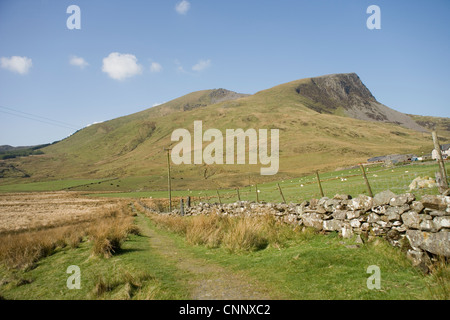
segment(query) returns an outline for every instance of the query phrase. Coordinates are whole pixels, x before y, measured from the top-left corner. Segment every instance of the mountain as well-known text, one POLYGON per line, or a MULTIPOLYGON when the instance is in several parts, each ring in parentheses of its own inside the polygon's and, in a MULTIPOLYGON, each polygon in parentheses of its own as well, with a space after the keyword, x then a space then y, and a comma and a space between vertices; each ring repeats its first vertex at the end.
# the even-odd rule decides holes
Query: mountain
MULTIPOLYGON (((205 165, 172 165, 173 184, 174 189, 216 188, 247 185, 256 182, 295 177, 318 170, 328 170, 364 162, 369 158, 387 154, 432 152, 431 136, 410 117, 387 107, 377 101, 355 73, 349 73, 297 80, 249 95, 241 94, 223 89, 205 90, 191 93, 158 106, 133 114, 89 126, 63 140, 42 149, 45 154, 18 158, 0 162, 0 167, 9 165, 30 177, 25 181, 40 181, 73 178, 120 178, 121 184, 105 183, 93 188, 112 190, 120 190, 165 189, 166 184, 167 158, 164 148, 176 145, 171 140, 171 133, 178 128, 188 129, 192 134, 194 121, 202 119, 204 131, 210 128, 218 129, 225 135, 226 129, 279 129, 280 143, 280 169, 276 176, 260 176, 261 164, 253 165, 205 165)), ((0 179, 0 185, 25 180, 8 176, 8 179, 0 179)), ((204 141, 203 148, 210 143, 204 141)))
POLYGON ((407 128, 419 131, 427 131, 407 115, 392 109, 378 102, 372 94, 355 73, 347 74, 336 74, 312 78, 305 81, 301 81, 296 88, 297 93, 312 100, 314 104, 309 106, 314 110, 320 113, 339 114, 362 120, 375 121, 398 124, 407 128))

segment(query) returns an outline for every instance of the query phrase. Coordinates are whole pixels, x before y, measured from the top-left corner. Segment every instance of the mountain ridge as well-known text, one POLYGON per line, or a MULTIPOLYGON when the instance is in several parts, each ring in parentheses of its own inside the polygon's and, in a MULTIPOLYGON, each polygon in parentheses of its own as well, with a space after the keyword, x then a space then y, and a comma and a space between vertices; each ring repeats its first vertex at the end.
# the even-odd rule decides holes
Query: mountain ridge
MULTIPOLYGON (((292 177, 317 170, 348 166, 382 154, 430 152, 432 144, 422 128, 414 130, 397 121, 388 121, 384 118, 367 120, 356 119, 346 115, 344 101, 349 101, 351 106, 368 105, 378 108, 378 103, 356 74, 338 74, 297 80, 260 91, 252 95, 239 94, 225 89, 216 89, 196 91, 163 104, 129 115, 113 119, 84 128, 64 140, 42 149, 46 154, 11 160, 15 167, 28 173, 30 181, 42 181, 55 179, 78 178, 140 177, 147 182, 141 187, 158 189, 166 183, 167 157, 164 149, 175 144, 170 138, 173 131, 179 128, 185 128, 192 132, 194 120, 202 120, 204 129, 215 128, 224 132, 228 129, 280 129, 280 169, 277 178, 292 177)), ((204 165, 173 166, 173 176, 178 178, 174 183, 174 187, 185 188, 200 187, 219 187, 229 185, 241 185, 251 177, 256 181, 271 178, 258 176, 260 165, 204 165)), ((1 180, 3 184, 14 180, 1 180)), ((383 113, 381 108, 374 111, 383 113)))

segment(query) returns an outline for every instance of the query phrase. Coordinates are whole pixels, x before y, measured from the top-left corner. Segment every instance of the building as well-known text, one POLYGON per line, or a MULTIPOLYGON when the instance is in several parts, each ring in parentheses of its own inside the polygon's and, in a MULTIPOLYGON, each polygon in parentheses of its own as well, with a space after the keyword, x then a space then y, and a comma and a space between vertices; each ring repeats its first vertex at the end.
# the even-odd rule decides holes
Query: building
MULTIPOLYGON (((443 144, 445 145, 441 145, 441 153, 444 159, 446 159, 450 157, 450 144, 443 144)), ((437 159, 438 154, 436 150, 437 149, 433 149, 432 154, 432 159, 435 160, 437 159)))

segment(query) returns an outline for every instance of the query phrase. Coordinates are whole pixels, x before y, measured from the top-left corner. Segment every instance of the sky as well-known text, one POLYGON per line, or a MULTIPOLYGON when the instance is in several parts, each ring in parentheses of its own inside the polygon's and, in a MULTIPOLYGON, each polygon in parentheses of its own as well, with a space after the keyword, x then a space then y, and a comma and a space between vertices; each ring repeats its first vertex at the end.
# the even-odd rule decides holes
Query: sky
POLYGON ((293 80, 335 73, 356 72, 379 102, 403 113, 450 117, 450 0, 415 1, 347 0, 226 0, 94 0, 0 0, 0 145, 22 146, 49 143, 65 138, 77 130, 92 124, 137 112, 168 101, 197 90, 220 88, 251 94, 293 80), (378 6, 380 13, 379 20, 372 20, 374 12, 366 10, 372 5, 378 6), (367 20, 379 22, 381 29, 368 29, 367 20))

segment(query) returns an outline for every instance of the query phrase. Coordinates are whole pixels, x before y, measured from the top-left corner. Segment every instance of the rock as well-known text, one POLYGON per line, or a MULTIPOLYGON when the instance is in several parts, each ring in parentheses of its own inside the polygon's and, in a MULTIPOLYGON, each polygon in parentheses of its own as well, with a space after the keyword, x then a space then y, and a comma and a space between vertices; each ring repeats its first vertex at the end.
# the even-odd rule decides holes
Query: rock
POLYGON ((439 211, 434 210, 430 211, 427 211, 430 216, 444 216, 448 214, 444 211, 439 211))
POLYGON ((423 231, 426 231, 437 232, 438 230, 435 225, 433 221, 431 220, 422 220, 422 221, 419 226, 419 229, 423 231))
POLYGON ((323 226, 323 218, 322 220, 323 215, 322 214, 314 213, 306 213, 301 216, 304 225, 308 227, 312 227, 319 230, 322 230, 323 226))
POLYGON ((333 218, 339 220, 345 220, 347 216, 347 211, 340 210, 336 210, 332 215, 333 218))
POLYGON ((372 228, 372 233, 376 236, 381 236, 385 234, 385 230, 384 232, 383 228, 379 227, 376 227, 372 228))
POLYGON ((445 211, 450 204, 450 197, 448 196, 434 195, 426 195, 422 197, 421 201, 425 208, 428 208, 436 210, 445 211))
POLYGON ((309 204, 309 202, 307 201, 303 201, 300 205, 295 208, 297 214, 302 215, 304 211, 307 207, 309 204))
POLYGON ((334 199, 330 199, 326 201, 325 202, 323 205, 326 211, 329 212, 333 212, 339 205, 340 207, 340 201, 334 199))
POLYGON ((380 206, 376 206, 372 208, 372 212, 374 212, 381 215, 384 215, 390 207, 386 205, 382 205, 380 206))
POLYGON ((361 210, 365 212, 372 208, 373 206, 373 200, 370 196, 360 195, 356 198, 351 200, 350 199, 348 205, 349 209, 354 211, 359 210, 361 210))
POLYGON ((410 243, 413 248, 418 248, 440 256, 450 257, 450 232, 439 232, 433 233, 415 230, 407 230, 406 234, 408 239, 410 243))
POLYGON ((439 230, 443 228, 450 228, 450 216, 443 216, 441 217, 435 217, 433 220, 434 223, 437 230, 439 230))
POLYGON ((353 198, 349 195, 341 194, 337 194, 332 198, 335 200, 349 200, 353 198))
POLYGON ((374 196, 373 201, 373 205, 376 206, 388 205, 389 204, 391 199, 395 197, 397 195, 389 190, 378 193, 374 196))
POLYGON ((358 211, 347 211, 347 216, 345 217, 349 220, 355 219, 360 217, 361 215, 361 211, 357 210, 358 211))
POLYGON ((423 202, 417 201, 413 201, 411 205, 411 210, 416 211, 414 212, 421 213, 423 211, 424 207, 425 206, 421 203, 423 202))
POLYGON ((383 228, 386 229, 386 228, 390 228, 392 225, 391 223, 383 221, 380 220, 380 221, 375 222, 383 228))
POLYGON ((413 266, 419 268, 422 272, 427 273, 429 272, 429 266, 431 266, 431 261, 427 254, 425 252, 421 251, 411 250, 410 248, 407 253, 407 258, 412 262, 413 266))
POLYGON ((361 228, 362 231, 368 231, 370 230, 370 226, 369 223, 365 222, 366 223, 362 223, 360 228, 361 228))
POLYGON ((405 226, 409 228, 415 229, 419 229, 419 224, 420 226, 421 219, 418 213, 413 211, 409 211, 401 215, 401 218, 405 226))
POLYGON ((380 216, 378 216, 375 212, 374 214, 373 212, 369 214, 367 220, 368 223, 377 223, 375 222, 380 221, 380 216))
POLYGON ((436 187, 436 181, 433 179, 427 176, 425 177, 418 177, 413 180, 409 186, 409 190, 411 191, 413 190, 427 188, 431 188, 436 187))
POLYGON ((323 230, 328 231, 339 231, 343 227, 344 223, 341 221, 333 219, 334 220, 329 220, 323 221, 323 230))
POLYGON ((401 219, 401 218, 400 214, 393 212, 394 213, 390 213, 387 217, 389 221, 397 221, 401 219))
POLYGON ((350 221, 350 226, 354 228, 359 228, 361 226, 361 222, 359 220, 355 219, 351 220, 350 221))
POLYGON ((349 238, 353 237, 353 231, 351 227, 347 225, 344 225, 341 230, 342 236, 344 238, 349 238))
POLYGON ((403 194, 396 197, 392 198, 389 204, 392 206, 403 206, 403 205, 412 203, 415 199, 415 196, 411 194, 403 194))

